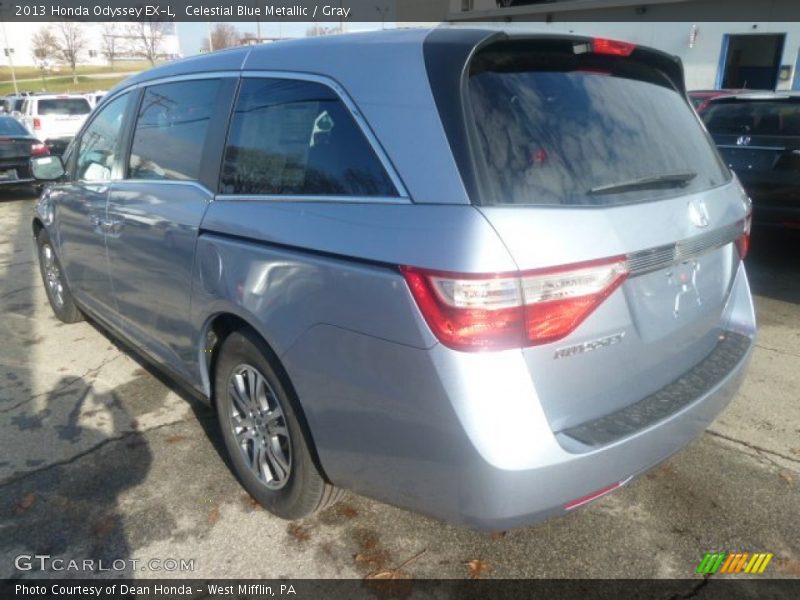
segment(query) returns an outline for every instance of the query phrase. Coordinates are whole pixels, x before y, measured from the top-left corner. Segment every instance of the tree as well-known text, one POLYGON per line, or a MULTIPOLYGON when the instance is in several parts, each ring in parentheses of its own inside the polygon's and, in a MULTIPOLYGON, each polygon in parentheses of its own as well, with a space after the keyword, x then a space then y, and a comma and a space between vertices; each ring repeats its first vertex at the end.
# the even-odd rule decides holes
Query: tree
POLYGON ((151 21, 141 21, 132 25, 131 37, 135 46, 134 51, 139 55, 145 58, 153 65, 162 53, 163 38, 167 33, 171 24, 163 22, 151 21))
POLYGON ((34 57, 40 61, 43 61, 54 58, 56 55, 57 41, 51 29, 44 27, 32 35, 32 50, 34 57))
POLYGON ((114 65, 117 58, 120 54, 124 52, 122 41, 125 37, 121 27, 118 23, 109 22, 104 24, 102 28, 102 52, 109 64, 112 71, 114 70, 114 65))
POLYGON ((76 68, 79 59, 87 44, 81 24, 69 21, 64 21, 55 23, 54 37, 56 42, 54 55, 60 60, 70 66, 72 72, 74 85, 78 83, 77 79, 76 68))
POLYGON ((204 40, 201 47, 203 51, 216 50, 233 47, 241 45, 242 36, 237 28, 227 23, 215 23, 211 29, 210 34, 210 39, 212 48, 209 48, 209 40, 204 40))

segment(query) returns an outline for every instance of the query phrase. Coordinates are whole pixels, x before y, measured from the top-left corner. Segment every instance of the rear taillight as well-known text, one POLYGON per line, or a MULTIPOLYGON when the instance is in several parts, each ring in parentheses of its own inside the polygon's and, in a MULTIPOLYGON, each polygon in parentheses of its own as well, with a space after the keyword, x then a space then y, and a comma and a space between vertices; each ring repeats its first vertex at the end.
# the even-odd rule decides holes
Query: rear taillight
POLYGON ((744 260, 749 252, 751 240, 752 214, 752 211, 750 210, 745 217, 744 230, 741 236, 736 241, 736 245, 741 259, 744 260))
POLYGON ((425 319, 438 339, 445 345, 453 349, 469 351, 509 349, 549 343, 567 336, 623 282, 628 273, 627 264, 623 257, 547 269, 499 274, 463 274, 433 271, 411 267, 400 268, 425 319))
POLYGON ((34 117, 33 120, 33 128, 36 129, 41 129, 41 121, 39 117, 34 117))
POLYGON ((31 156, 34 157, 46 156, 50 154, 49 149, 45 144, 41 143, 34 143, 31 147, 31 156))
POLYGON ((635 44, 627 42, 603 38, 592 38, 592 51, 597 54, 627 57, 631 55, 636 46, 635 44))

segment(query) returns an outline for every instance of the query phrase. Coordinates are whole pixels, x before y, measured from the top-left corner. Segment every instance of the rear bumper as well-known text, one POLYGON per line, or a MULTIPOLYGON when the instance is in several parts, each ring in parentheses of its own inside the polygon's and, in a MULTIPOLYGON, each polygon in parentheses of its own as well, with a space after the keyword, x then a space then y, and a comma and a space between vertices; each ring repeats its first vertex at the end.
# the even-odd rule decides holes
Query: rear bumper
POLYGON ((35 182, 35 179, 31 176, 29 158, 22 161, 18 159, 0 159, 0 172, 10 169, 15 169, 17 173, 17 179, 6 179, 0 178, 0 186, 9 186, 26 185, 35 182))
POLYGON ((755 335, 754 310, 744 269, 740 264, 720 328, 741 342, 738 354, 715 373, 713 382, 706 381, 670 411, 636 427, 596 441, 552 430, 539 401, 522 352, 458 353, 438 345, 426 350, 402 346, 328 326, 313 327, 282 358, 303 405, 322 466, 334 483, 372 497, 476 529, 501 530, 522 526, 567 512, 566 505, 611 485, 625 483, 674 454, 701 433, 734 396, 746 371, 755 335))

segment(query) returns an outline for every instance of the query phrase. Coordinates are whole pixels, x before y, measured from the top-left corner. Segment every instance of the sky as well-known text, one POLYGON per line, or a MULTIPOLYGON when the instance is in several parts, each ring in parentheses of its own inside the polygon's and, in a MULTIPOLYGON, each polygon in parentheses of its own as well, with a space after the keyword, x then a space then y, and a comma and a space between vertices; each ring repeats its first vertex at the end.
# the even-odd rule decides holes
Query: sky
MULTIPOLYGON (((209 23, 201 22, 180 22, 176 24, 182 54, 188 56, 199 53, 202 43, 207 39, 209 23)), ((301 37, 305 35, 306 30, 312 26, 313 22, 264 22, 260 24, 262 37, 301 37)), ((379 22, 360 22, 347 24, 347 31, 359 31, 379 29, 383 25, 379 22)), ((254 22, 231 22, 242 34, 249 33, 256 34, 258 25, 254 22)), ((322 25, 331 26, 336 23, 318 23, 322 25)), ((394 23, 386 23, 387 28, 394 27, 394 23)))

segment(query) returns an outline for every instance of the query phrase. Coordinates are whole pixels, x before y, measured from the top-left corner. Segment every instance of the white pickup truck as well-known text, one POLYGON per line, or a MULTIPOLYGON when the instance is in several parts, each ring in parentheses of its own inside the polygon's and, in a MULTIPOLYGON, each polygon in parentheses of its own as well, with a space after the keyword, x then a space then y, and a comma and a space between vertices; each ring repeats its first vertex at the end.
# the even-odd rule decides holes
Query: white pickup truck
POLYGON ((61 154, 79 130, 92 108, 90 103, 84 95, 72 94, 43 94, 28 96, 23 103, 19 119, 28 130, 37 138, 43 142, 56 154, 61 154))

